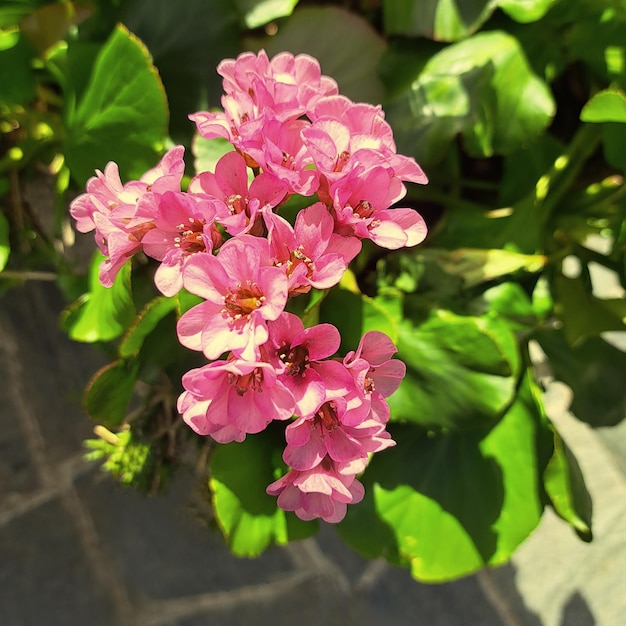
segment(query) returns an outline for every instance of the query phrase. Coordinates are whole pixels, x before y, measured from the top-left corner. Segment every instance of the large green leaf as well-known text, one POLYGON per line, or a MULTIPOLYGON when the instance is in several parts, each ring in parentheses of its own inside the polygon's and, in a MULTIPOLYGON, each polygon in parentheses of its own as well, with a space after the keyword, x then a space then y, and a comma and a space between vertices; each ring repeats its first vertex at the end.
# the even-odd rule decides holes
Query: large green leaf
POLYGON ((122 178, 137 178, 156 162, 159 145, 167 133, 168 108, 163 86, 144 46, 122 26, 118 26, 99 53, 94 65, 90 80, 85 92, 68 122, 69 127, 65 147, 66 159, 73 176, 82 185, 96 168, 101 169, 110 160, 118 162, 122 178))
POLYGON ((168 298, 159 296, 148 303, 139 314, 125 334, 119 346, 119 353, 121 357, 125 357, 136 356, 141 348, 147 336, 155 329, 157 325, 164 317, 177 308, 178 302, 176 297, 168 298))
POLYGON ((383 15, 384 29, 387 34, 396 34, 414 37, 423 36, 439 41, 456 41, 465 37, 476 31, 488 18, 494 10, 496 3, 492 0, 422 0, 418 2, 411 0, 383 0, 383 15))
POLYGON ((315 533, 317 529, 316 522, 304 522, 296 518, 293 513, 288 513, 277 507, 276 498, 266 494, 266 487, 280 476, 281 468, 280 456, 283 445, 275 433, 265 432, 249 436, 241 443, 234 443, 218 446, 211 455, 210 468, 210 486, 215 517, 233 553, 239 556, 256 557, 273 543, 283 545, 292 540, 305 538, 315 533))
POLYGON ((111 287, 107 288, 101 285, 98 277, 100 264, 103 258, 100 254, 96 254, 91 262, 89 280, 89 290, 78 303, 80 308, 70 312, 65 324, 69 335, 73 340, 87 342, 108 341, 120 336, 133 321, 135 317, 135 308, 131 291, 131 273, 130 262, 123 266, 111 287))
POLYGON ((481 33, 445 48, 431 58, 404 96, 393 102, 387 109, 398 140, 398 151, 411 153, 421 162, 433 162, 442 156, 448 144, 458 132, 463 135, 467 149, 471 155, 480 157, 512 152, 532 142, 546 127, 555 111, 555 105, 547 85, 532 72, 517 40, 505 32, 493 31, 481 33))
POLYGON ((585 122, 619 122, 626 123, 626 94, 620 90, 604 90, 594 95, 591 99, 583 108, 580 115, 580 119, 585 122))
POLYGON ((488 316, 481 317, 461 316, 439 309, 425 322, 418 326, 405 322, 399 326, 398 356, 407 366, 407 373, 399 389, 388 399, 393 420, 411 422, 430 427, 458 429, 493 424, 506 410, 513 400, 520 363, 516 339, 504 320, 488 316))
POLYGON ((243 20, 247 28, 252 29, 262 26, 273 20, 291 15, 295 7, 298 3, 298 0, 234 0, 237 6, 239 11, 243 16, 243 20))
POLYGON ((548 358, 550 367, 555 378, 565 383, 572 389, 573 395, 571 410, 576 417, 594 426, 614 426, 626 417, 626 394, 623 383, 626 370, 626 354, 600 337, 589 337, 573 348, 567 341, 564 332, 560 330, 542 330, 534 335, 548 358))
POLYGON ((383 99, 384 91, 382 83, 378 77, 378 66, 386 45, 384 41, 362 17, 338 7, 328 6, 326 7, 309 7, 297 9, 291 17, 279 26, 277 34, 260 40, 250 40, 246 43, 252 49, 265 48, 270 57, 282 51, 288 51, 294 54, 309 53, 320 61, 323 73, 332 77, 337 81, 341 93, 354 100, 378 103, 383 99))
POLYGON ((0 31, 0 84, 2 88, 0 92, 0 105, 11 106, 18 104, 24 104, 33 99, 35 94, 35 75, 31 65, 36 52, 32 45, 19 31, 0 31))
POLYGON ((128 405, 132 396, 137 377, 138 365, 135 361, 120 360, 109 364, 98 371, 87 385, 83 399, 85 409, 92 419, 99 422, 109 429, 115 429, 122 424, 126 415, 128 405))
POLYGON ((224 57, 234 57, 240 50, 240 27, 236 4, 230 0, 179 0, 175 3, 168 0, 130 0, 123 3, 121 19, 131 31, 137 35, 148 48, 165 86, 171 110, 170 131, 176 141, 187 144, 194 130, 194 124, 189 121, 188 115, 207 106, 219 106, 222 91, 221 78, 214 69, 224 57))
POLYGON ((592 502, 589 494, 578 462, 566 444, 558 433, 554 430, 554 452, 544 473, 544 485, 553 507, 557 514, 571 525, 584 541, 592 541, 592 502))
POLYGON ((574 345, 586 337, 612 330, 626 330, 626 302, 622 299, 600 299, 589 293, 582 278, 568 278, 564 276, 556 276, 553 282, 553 292, 555 303, 555 311, 562 321, 565 336, 570 345, 574 345))
POLYGON ((538 409, 529 393, 527 385, 523 385, 520 395, 499 423, 490 430, 474 430, 433 434, 412 426, 391 428, 398 446, 375 456, 363 477, 367 495, 362 503, 349 509, 346 519, 337 527, 345 540, 356 549, 369 557, 382 556, 400 564, 408 563, 415 579, 430 582, 440 582, 471 573, 487 564, 496 565, 505 562, 539 522, 542 510, 541 496, 538 487, 547 459, 538 450, 536 443, 539 427, 538 409), (358 529, 366 523, 368 532, 358 529))
POLYGON ((558 0, 496 0, 499 7, 515 20, 519 22, 526 23, 535 21, 541 19, 546 13, 558 0))

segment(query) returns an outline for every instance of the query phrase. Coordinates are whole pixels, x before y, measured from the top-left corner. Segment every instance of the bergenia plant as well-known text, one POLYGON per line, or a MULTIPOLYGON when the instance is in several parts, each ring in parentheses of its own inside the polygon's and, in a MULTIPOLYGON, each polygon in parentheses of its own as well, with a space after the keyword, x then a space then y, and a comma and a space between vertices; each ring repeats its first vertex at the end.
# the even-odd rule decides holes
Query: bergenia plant
POLYGON ((408 183, 426 184, 427 177, 413 158, 397 154, 393 134, 380 106, 353 102, 338 93, 336 81, 322 74, 318 60, 304 54, 281 53, 271 58, 263 51, 221 61, 217 71, 223 78, 223 112, 196 112, 190 116, 202 137, 227 139, 233 149, 220 158, 213 171, 198 171, 185 189, 180 186, 185 168, 182 145, 170 149, 155 168, 136 181, 121 182, 116 164, 110 163, 88 181, 86 191, 72 202, 70 211, 80 232, 95 231, 96 244, 105 257, 98 275, 103 286, 111 286, 122 267, 139 252, 155 262, 154 283, 163 296, 175 298, 185 291, 201 300, 180 313, 176 337, 184 347, 202 354, 206 363, 184 374, 177 407, 185 424, 196 433, 221 443, 240 442, 279 422, 284 428, 283 474, 265 488, 281 507, 304 520, 342 521, 348 505, 363 500, 364 488, 358 479, 372 455, 396 444, 385 428, 391 414, 386 400, 398 387, 406 371, 403 362, 392 358, 397 349, 390 338, 378 330, 367 331, 358 345, 341 355, 342 336, 333 324, 317 322, 311 313, 331 288, 341 283, 366 239, 389 250, 418 245, 426 236, 426 223, 415 210, 400 206, 408 183), (300 210, 293 214, 294 199, 299 200, 300 210))

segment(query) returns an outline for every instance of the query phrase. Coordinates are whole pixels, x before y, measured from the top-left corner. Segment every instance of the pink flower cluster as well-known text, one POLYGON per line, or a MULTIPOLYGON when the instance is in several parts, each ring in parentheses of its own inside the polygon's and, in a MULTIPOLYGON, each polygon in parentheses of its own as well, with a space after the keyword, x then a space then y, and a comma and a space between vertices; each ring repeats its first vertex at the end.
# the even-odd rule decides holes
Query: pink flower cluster
POLYGON ((364 486, 355 477, 365 469, 370 455, 395 444, 386 429, 390 411, 385 399, 397 389, 406 371, 403 363, 390 357, 397 351, 389 337, 377 331, 365 333, 356 351, 341 358, 336 355, 340 345, 339 330, 327 323, 305 328, 300 318, 284 310, 289 300, 314 289, 325 290, 337 285, 366 238, 387 249, 416 245, 424 239, 427 227, 419 214, 410 208, 389 208, 406 194, 405 182, 427 183, 426 177, 414 159, 397 154, 391 130, 380 107, 354 102, 339 94, 335 81, 321 74, 319 63, 308 55, 279 54, 270 60, 264 52, 243 54, 217 66, 224 84, 223 112, 199 112, 190 116, 204 138, 224 137, 235 147, 218 161, 214 172, 199 172, 182 192, 183 147, 174 147, 140 180, 122 184, 115 162, 87 182, 86 192, 73 201, 70 210, 80 232, 95 231, 97 244, 106 258, 101 267, 100 281, 110 287, 119 269, 139 251, 159 262, 154 282, 164 296, 174 296, 183 288, 203 299, 181 316, 177 328, 179 340, 187 348, 202 352, 210 362, 185 374, 178 409, 192 430, 222 443, 239 441, 266 428, 274 420, 288 421, 283 459, 290 470, 266 489, 284 510, 294 511, 301 518, 338 522, 345 516, 347 504, 361 501, 364 486), (295 194, 311 199, 310 205, 299 212, 293 225, 279 214, 281 206, 295 194))

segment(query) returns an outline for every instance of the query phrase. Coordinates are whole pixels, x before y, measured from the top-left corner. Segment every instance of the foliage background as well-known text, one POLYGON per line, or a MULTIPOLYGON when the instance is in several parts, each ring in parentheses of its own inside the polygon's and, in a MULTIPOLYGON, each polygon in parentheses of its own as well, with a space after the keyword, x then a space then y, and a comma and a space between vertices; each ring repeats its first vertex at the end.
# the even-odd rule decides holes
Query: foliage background
POLYGON ((592 507, 578 464, 545 414, 540 383, 531 355, 542 353, 554 377, 573 388, 572 413, 594 426, 615 425, 624 418, 626 355, 610 343, 608 332, 624 330, 626 273, 625 185, 626 153, 626 2, 622 0, 371 0, 317 3, 293 0, 183 0, 94 0, 85 3, 9 0, 0 7, 0 195, 0 287, 7 297, 27 279, 55 279, 68 298, 61 322, 72 339, 94 343, 112 362, 92 377, 83 405, 100 427, 88 447, 121 482, 157 492, 173 471, 199 467, 217 524, 235 555, 254 556, 270 545, 310 535, 318 528, 278 509, 264 487, 281 473, 281 428, 215 449, 182 427, 174 408, 182 373, 198 364, 197 357, 177 345, 175 317, 194 303, 192 296, 168 299, 158 295, 151 281, 153 268, 146 259, 124 269, 110 291, 97 282, 98 257, 84 263, 85 240, 73 232, 66 207, 92 174, 111 160, 118 161, 123 180, 141 176, 173 142, 186 144, 189 173, 211 168, 226 146, 197 139, 187 114, 220 105, 221 81, 214 69, 219 61, 247 49, 312 53, 350 99, 383 104, 400 152, 416 157, 430 178, 429 186, 411 188, 403 204, 418 209, 429 222, 430 236, 420 248, 391 253, 368 245, 338 287, 303 304, 306 322, 331 321, 342 331, 342 351, 353 349, 364 331, 377 328, 390 334, 408 368, 407 378, 392 400, 392 434, 399 446, 376 457, 363 476, 367 496, 337 527, 347 543, 364 555, 407 566, 418 580, 441 581, 505 561, 538 523, 545 506, 551 506, 585 540, 591 540, 592 507), (602 266, 615 282, 615 298, 598 298, 593 269, 602 266), (44 185, 55 206, 44 212, 29 192, 44 185))

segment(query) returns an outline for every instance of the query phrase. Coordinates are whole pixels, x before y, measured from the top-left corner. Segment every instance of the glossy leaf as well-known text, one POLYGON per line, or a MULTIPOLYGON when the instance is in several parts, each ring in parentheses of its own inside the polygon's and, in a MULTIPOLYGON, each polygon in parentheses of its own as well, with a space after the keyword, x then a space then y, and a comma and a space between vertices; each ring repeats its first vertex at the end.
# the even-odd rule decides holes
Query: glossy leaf
POLYGON ((33 99, 35 94, 35 79, 31 64, 36 52, 32 45, 19 31, 0 32, 0 83, 2 87, 0 94, 0 105, 11 106, 18 104, 24 104, 33 99))
POLYGON ((120 360, 109 364, 98 371, 87 385, 83 399, 84 406, 86 411, 92 419, 102 424, 109 429, 115 429, 123 423, 127 413, 127 408, 133 393, 137 377, 138 363, 120 360))
POLYGON ((458 248, 451 251, 442 251, 436 259, 446 272, 462 278, 464 286, 471 287, 507 275, 523 271, 534 273, 540 271, 545 265, 547 261, 546 257, 542 255, 527 255, 496 249, 480 249, 458 248))
POLYGON ((368 23, 358 15, 337 7, 309 7, 298 9, 279 29, 277 34, 264 39, 247 41, 247 47, 257 49, 264 48, 270 57, 282 51, 288 51, 294 54, 307 53, 318 59, 324 74, 331 76, 337 81, 341 93, 356 101, 380 102, 384 94, 383 86, 378 76, 378 65, 386 45, 384 41, 368 23))
POLYGON ((584 122, 619 122, 626 123, 626 94, 620 90, 604 90, 594 95, 593 97, 583 108, 580 115, 580 119, 584 122))
POLYGON ((587 291, 581 278, 567 278, 563 276, 559 276, 554 279, 553 288, 556 314, 562 319, 565 337, 570 345, 574 345, 584 338, 604 331, 615 330, 626 330, 626 313, 615 310, 619 307, 624 308, 624 303, 623 299, 610 300, 597 298, 587 291))
POLYGON ((589 337, 574 347, 570 346, 563 332, 555 330, 550 331, 544 330, 534 335, 548 358, 550 368, 555 378, 572 388, 573 398, 570 409, 575 416, 595 427, 616 425, 626 417, 626 394, 623 383, 626 370, 626 354, 600 337, 589 337))
POLYGON ((171 312, 176 309, 178 303, 176 298, 167 298, 159 296, 147 304, 139 314, 125 334, 119 346, 119 353, 121 357, 128 357, 136 355, 141 348, 146 338, 155 328, 162 319, 171 312))
POLYGON ((592 540, 592 502, 579 465, 576 459, 559 434, 555 430, 554 435, 554 453, 544 473, 544 483, 546 491, 557 514, 571 525, 582 539, 588 542, 592 540))
POLYGON ((391 434, 402 444, 375 456, 362 478, 366 488, 365 501, 349 509, 346 520, 339 525, 339 531, 348 543, 371 558, 378 556, 389 557, 392 562, 409 563, 414 578, 428 582, 440 582, 468 574, 488 564, 495 565, 505 562, 538 523, 542 512, 541 498, 537 486, 547 460, 537 450, 536 441, 539 425, 537 409, 526 387, 495 428, 433 434, 412 426, 394 427, 391 434), (356 531, 357 527, 366 524, 368 533, 356 531))
POLYGON ((547 12, 558 0, 497 0, 497 5, 512 18, 518 22, 527 23, 541 19, 547 12))
POLYGON ((406 321, 399 326, 398 357, 407 365, 407 374, 399 389, 388 399, 393 420, 406 421, 436 428, 463 429, 495 423, 513 401, 520 364, 515 337, 505 323, 497 318, 461 316, 442 310, 434 312, 426 322, 416 327, 406 321))
POLYGON ((179 0, 175 3, 168 0, 131 0, 122 4, 122 21, 148 48, 167 92, 171 111, 170 122, 170 132, 175 142, 188 144, 196 127, 188 118, 189 114, 208 106, 219 106, 221 93, 221 78, 214 69, 223 58, 236 56, 241 50, 240 37, 240 20, 235 3, 230 0, 179 0))
POLYGON ((68 333, 71 338, 77 341, 87 342, 108 341, 116 338, 121 335, 132 322, 135 316, 135 306, 132 298, 130 277, 131 273, 130 263, 123 266, 116 278, 111 288, 102 287, 98 278, 100 263, 103 257, 98 253, 91 262, 89 281, 89 290, 81 300, 81 305, 77 312, 73 314, 69 324, 68 333))
POLYGON ((249 436, 241 443, 232 443, 217 447, 211 455, 209 484, 216 519, 233 553, 239 556, 253 557, 260 554, 273 543, 284 546, 290 540, 306 538, 317 531, 316 522, 304 522, 277 507, 276 498, 266 494, 265 490, 268 485, 279 477, 282 470, 280 466, 281 442, 266 431, 257 435, 249 436))
POLYGON ((243 15, 244 22, 247 28, 254 29, 264 25, 276 19, 286 17, 292 14, 295 7, 298 3, 298 0, 236 0, 236 4, 240 13, 243 15))
POLYGON ((406 94, 388 107, 390 120, 397 134, 399 150, 413 154, 419 161, 432 162, 440 158, 446 145, 460 132, 470 155, 480 157, 512 152, 530 143, 544 130, 554 113, 555 105, 547 85, 532 72, 516 39, 501 30, 477 34, 465 40, 446 47, 431 58, 406 94))
POLYGON ((456 41, 465 37, 476 31, 488 18, 495 8, 495 3, 491 0, 424 0, 417 2, 410 0, 383 0, 383 16, 385 33, 415 37, 421 36, 440 41, 456 41))
POLYGON ((92 175, 95 169, 102 169, 110 159, 117 162, 123 179, 138 178, 156 162, 159 144, 166 134, 168 115, 166 97, 158 75, 143 44, 123 27, 118 26, 100 52, 95 63, 88 86, 70 121, 67 140, 65 147, 66 159, 74 178, 82 184, 92 175))

